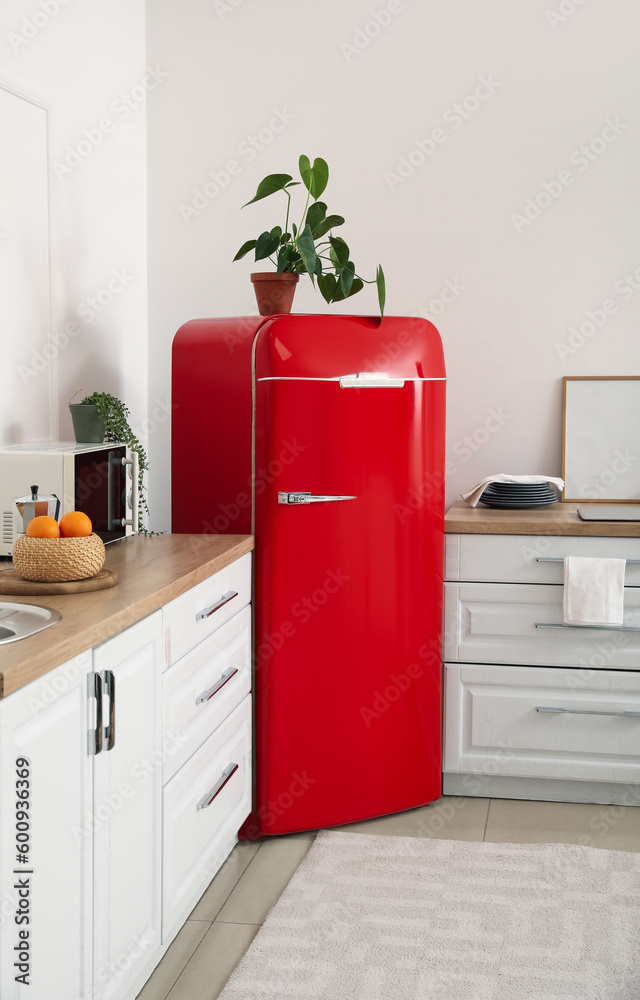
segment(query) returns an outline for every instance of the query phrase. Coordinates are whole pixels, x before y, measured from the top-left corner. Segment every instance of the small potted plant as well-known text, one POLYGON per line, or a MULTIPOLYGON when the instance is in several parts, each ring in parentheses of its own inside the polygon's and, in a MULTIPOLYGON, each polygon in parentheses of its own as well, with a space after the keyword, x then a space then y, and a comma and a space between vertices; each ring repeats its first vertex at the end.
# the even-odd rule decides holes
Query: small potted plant
POLYGON ((379 264, 375 279, 366 280, 357 274, 346 240, 333 235, 333 230, 346 222, 342 216, 327 214, 327 204, 318 200, 328 184, 329 169, 325 160, 316 157, 312 166, 308 157, 302 154, 299 159, 300 176, 307 191, 306 203, 298 224, 290 220, 291 208, 290 188, 300 184, 287 174, 270 174, 261 181, 253 198, 247 205, 261 200, 279 191, 284 192, 288 199, 284 227, 277 226, 244 243, 234 258, 238 260, 254 249, 255 261, 270 259, 275 268, 275 274, 264 272, 251 274, 261 315, 290 312, 295 286, 301 274, 308 274, 314 287, 316 279, 320 291, 327 303, 338 302, 358 293, 366 283, 376 284, 381 317, 384 313, 385 295, 385 280, 382 268, 379 264))
MULTIPOLYGON (((138 530, 143 532, 143 512, 148 515, 149 511, 144 490, 144 473, 149 468, 147 456, 145 451, 129 424, 130 411, 122 401, 108 393, 95 391, 90 395, 84 396, 80 403, 74 404, 70 401, 69 406, 71 412, 76 442, 83 443, 122 442, 138 454, 138 488, 140 507, 138 530)), ((80 389, 76 392, 85 391, 80 389)))

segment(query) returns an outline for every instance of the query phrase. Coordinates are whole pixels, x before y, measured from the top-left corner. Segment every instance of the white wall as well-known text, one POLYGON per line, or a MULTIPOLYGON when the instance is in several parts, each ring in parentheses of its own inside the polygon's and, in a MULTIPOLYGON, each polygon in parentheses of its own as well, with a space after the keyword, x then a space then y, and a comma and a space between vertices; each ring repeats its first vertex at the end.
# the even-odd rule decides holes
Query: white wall
MULTIPOLYGON (((11 370, 4 369, 4 426, 0 429, 3 443, 28 438, 73 439, 67 401, 78 387, 110 391, 130 406, 132 425, 144 428, 147 404, 146 147, 145 87, 141 85, 145 75, 145 35, 144 0, 18 0, 0 9, 0 79, 21 90, 38 93, 50 108, 51 293, 51 322, 31 331, 18 354, 12 352, 11 370), (47 396, 51 384, 51 416, 45 407, 36 427, 21 420, 20 411, 33 389, 47 396)), ((4 190, 0 196, 0 226, 3 230, 3 206, 9 206, 13 192, 4 190)), ((1 337, 9 339, 14 331, 4 326, 1 337)))
MULTIPOLYGON (((327 158, 332 173, 325 201, 348 219, 343 232, 365 277, 382 261, 388 280, 388 314, 429 314, 442 332, 448 367, 449 500, 491 471, 560 473, 561 375, 640 373, 640 294, 624 281, 640 264, 637 239, 639 127, 638 116, 640 8, 634 0, 440 0, 373 3, 368 0, 311 0, 283 5, 275 0, 182 0, 153 0, 147 11, 149 59, 170 73, 149 110, 150 286, 150 406, 168 397, 172 333, 187 318, 255 313, 247 261, 230 263, 241 242, 276 222, 273 199, 240 211, 264 174, 295 171, 299 153, 327 158), (239 171, 186 223, 179 209, 234 159, 239 171), (278 110, 292 119, 251 161, 243 142, 268 126, 278 110), (440 141, 420 165, 403 167, 406 179, 389 177, 435 128, 440 141), (591 336, 569 342, 571 328, 588 322, 589 310, 602 322, 591 336), (531 222, 515 219, 539 193, 544 207, 531 222), (363 30, 376 34, 372 10, 387 24, 367 43, 363 30), (586 160, 577 149, 596 141, 586 160), (605 125, 608 119, 621 122, 619 134, 605 125), (459 118, 454 106, 466 101, 468 110, 459 118), (545 182, 560 196, 543 197, 545 182), (608 298, 614 314, 599 313, 608 298)), ((154 508, 163 527, 168 527, 169 424, 164 420, 150 440, 154 508)), ((298 286, 295 310, 335 312, 307 287, 298 286)), ((375 293, 372 287, 349 301, 349 311, 375 313, 375 293)))

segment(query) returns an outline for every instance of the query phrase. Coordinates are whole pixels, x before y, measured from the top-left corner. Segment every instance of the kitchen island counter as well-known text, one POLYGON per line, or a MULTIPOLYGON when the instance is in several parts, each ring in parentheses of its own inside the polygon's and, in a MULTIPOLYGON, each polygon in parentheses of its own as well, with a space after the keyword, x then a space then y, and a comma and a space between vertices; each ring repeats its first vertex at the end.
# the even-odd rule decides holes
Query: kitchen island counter
POLYGON ((88 593, 24 597, 6 596, 6 600, 53 607, 62 613, 60 622, 30 637, 0 645, 0 696, 5 697, 80 653, 110 638, 161 607, 227 566, 254 548, 253 535, 160 534, 148 536, 134 536, 107 546, 105 567, 117 573, 119 584, 109 589, 88 593))

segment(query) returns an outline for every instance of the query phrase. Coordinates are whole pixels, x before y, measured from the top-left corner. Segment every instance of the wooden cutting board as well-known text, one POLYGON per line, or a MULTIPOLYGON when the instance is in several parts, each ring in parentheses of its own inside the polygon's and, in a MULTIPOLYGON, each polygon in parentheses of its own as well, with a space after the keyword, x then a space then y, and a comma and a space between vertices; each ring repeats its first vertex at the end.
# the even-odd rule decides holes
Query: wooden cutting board
POLYGON ((93 577, 82 580, 62 582, 37 582, 25 580, 17 575, 14 570, 0 571, 0 594, 4 595, 21 596, 71 594, 96 591, 112 587, 118 583, 118 577, 115 572, 103 568, 93 577))

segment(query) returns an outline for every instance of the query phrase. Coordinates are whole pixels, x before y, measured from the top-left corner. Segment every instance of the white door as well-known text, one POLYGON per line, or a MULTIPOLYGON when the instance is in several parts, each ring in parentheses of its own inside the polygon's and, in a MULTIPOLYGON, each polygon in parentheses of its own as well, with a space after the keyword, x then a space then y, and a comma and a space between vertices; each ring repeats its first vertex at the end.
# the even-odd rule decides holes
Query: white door
POLYGON ((103 710, 106 727, 109 722, 109 683, 116 683, 111 715, 116 729, 113 749, 104 748, 94 759, 95 874, 94 887, 94 1000, 120 1000, 129 995, 133 983, 153 959, 160 946, 161 916, 161 843, 162 715, 161 711, 162 619, 159 611, 94 649, 94 671, 101 674, 105 680, 103 710))
POLYGON ((0 701, 0 995, 3 1000, 23 1000, 40 997, 55 1000, 90 996, 92 977, 91 929, 92 855, 92 769, 88 749, 87 686, 91 668, 91 652, 84 653, 0 701))

